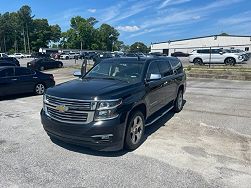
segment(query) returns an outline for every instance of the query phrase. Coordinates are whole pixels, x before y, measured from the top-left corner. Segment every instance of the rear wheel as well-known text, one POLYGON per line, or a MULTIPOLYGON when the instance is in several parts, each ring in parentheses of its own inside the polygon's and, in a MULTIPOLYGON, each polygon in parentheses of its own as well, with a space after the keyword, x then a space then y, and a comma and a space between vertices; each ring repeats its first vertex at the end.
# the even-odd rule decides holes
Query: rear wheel
POLYGON ((203 63, 202 59, 198 58, 195 58, 193 61, 194 65, 203 65, 203 63))
POLYGON ((228 58, 225 60, 225 64, 228 65, 234 66, 236 63, 235 59, 233 58, 228 58))
POLYGON ((145 120, 144 116, 141 111, 136 111, 131 117, 128 122, 129 122, 128 125, 126 132, 125 143, 125 148, 131 150, 133 150, 139 147, 141 144, 143 140, 144 136, 145 124, 145 120))
POLYGON ((37 85, 36 83, 35 90, 35 94, 40 95, 44 94, 45 90, 45 85, 42 83, 38 83, 37 85))
POLYGON ((183 108, 183 90, 181 89, 179 89, 177 97, 174 104, 174 110, 176 113, 180 112, 183 108))

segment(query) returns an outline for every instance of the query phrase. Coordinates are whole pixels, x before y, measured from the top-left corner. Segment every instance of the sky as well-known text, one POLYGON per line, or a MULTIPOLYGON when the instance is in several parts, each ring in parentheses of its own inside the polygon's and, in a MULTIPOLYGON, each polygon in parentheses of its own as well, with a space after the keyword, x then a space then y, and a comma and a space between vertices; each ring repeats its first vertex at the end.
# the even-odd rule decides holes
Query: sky
POLYGON ((63 32, 70 28, 70 18, 76 16, 81 16, 85 18, 91 17, 95 17, 99 22, 96 27, 103 23, 108 23, 120 31, 120 35, 119 39, 123 41, 127 44, 131 44, 137 41, 143 42, 149 45, 152 43, 194 37, 218 34, 223 32, 235 35, 251 35, 251 0, 0 0, 0 13, 16 11, 23 5, 29 5, 32 9, 32 14, 37 18, 47 18, 50 24, 59 24, 63 32))

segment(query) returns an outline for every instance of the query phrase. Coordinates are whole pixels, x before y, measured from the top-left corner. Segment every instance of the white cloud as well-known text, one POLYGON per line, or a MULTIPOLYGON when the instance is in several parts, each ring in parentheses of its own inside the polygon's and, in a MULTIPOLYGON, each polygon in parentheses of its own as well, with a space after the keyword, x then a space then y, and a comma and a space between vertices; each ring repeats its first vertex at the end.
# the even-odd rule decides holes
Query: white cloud
POLYGON ((118 30, 128 32, 134 32, 140 30, 140 27, 136 26, 119 26, 115 28, 118 30))
POLYGON ((88 12, 93 13, 97 12, 96 11, 96 9, 88 9, 88 12))
POLYGON ((159 7, 159 9, 164 8, 168 6, 181 4, 184 3, 191 1, 192 0, 174 0, 176 1, 172 0, 165 0, 159 7))

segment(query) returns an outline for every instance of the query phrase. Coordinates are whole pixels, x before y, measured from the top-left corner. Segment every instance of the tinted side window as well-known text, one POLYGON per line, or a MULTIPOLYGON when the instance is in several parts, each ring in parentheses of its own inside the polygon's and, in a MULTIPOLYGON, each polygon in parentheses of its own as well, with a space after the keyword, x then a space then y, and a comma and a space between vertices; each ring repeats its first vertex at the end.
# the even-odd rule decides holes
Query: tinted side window
POLYGON ((14 69, 12 68, 9 68, 5 69, 1 71, 0 72, 0 77, 3 77, 1 78, 5 77, 9 77, 14 76, 14 69))
POLYGON ((209 54, 210 52, 210 50, 208 49, 200 49, 202 50, 197 50, 197 53, 209 54))
POLYGON ((151 74, 160 74, 160 70, 159 69, 158 64, 155 60, 155 62, 151 62, 148 68, 147 75, 147 79, 150 79, 151 74))
POLYGON ((15 76, 20 76, 31 75, 32 73, 30 69, 24 68, 16 68, 15 71, 15 76))
POLYGON ((218 54, 223 50, 219 49, 212 49, 211 52, 213 54, 218 54))
POLYGON ((182 63, 178 60, 170 60, 171 65, 173 69, 177 71, 178 74, 183 73, 183 68, 182 63))
POLYGON ((172 70, 171 66, 168 61, 159 61, 158 63, 159 67, 162 77, 165 77, 173 74, 173 70, 172 70))

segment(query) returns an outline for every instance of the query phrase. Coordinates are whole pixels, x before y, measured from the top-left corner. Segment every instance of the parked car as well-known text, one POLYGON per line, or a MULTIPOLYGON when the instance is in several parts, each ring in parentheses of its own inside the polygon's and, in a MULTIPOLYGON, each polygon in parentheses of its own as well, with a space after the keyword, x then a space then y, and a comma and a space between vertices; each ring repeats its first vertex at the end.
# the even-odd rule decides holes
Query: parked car
POLYGON ((248 61, 250 57, 249 56, 245 51, 238 49, 224 49, 223 52, 230 53, 239 54, 237 55, 242 55, 244 60, 244 61, 248 61))
POLYGON ((72 59, 78 59, 78 58, 80 54, 79 53, 71 52, 68 54, 64 54, 63 52, 60 56, 60 59, 67 59, 65 60, 72 59))
POLYGON ((0 61, 4 61, 15 64, 16 66, 20 66, 20 64, 18 60, 16 58, 12 57, 2 57, 1 56, 0 61))
POLYGON ((50 137, 74 144, 86 146, 95 149, 109 151, 125 148, 133 150, 140 146, 144 139, 144 133, 145 127, 154 123, 172 109, 176 112, 182 111, 183 105, 183 97, 186 87, 186 77, 181 63, 177 58, 171 57, 131 58, 112 58, 103 60, 82 77, 78 79, 61 84, 46 90, 43 101, 44 105, 41 111, 41 119, 44 129, 50 137))
POLYGON ((61 68, 63 67, 63 63, 61 61, 57 61, 49 58, 41 58, 39 59, 35 59, 27 63, 27 67, 37 70, 44 71, 42 70, 56 68, 61 68))
POLYGON ((24 54, 20 53, 14 53, 13 55, 9 55, 9 57, 20 58, 24 58, 26 56, 24 54))
POLYGON ((10 95, 25 93, 30 93, 34 92, 36 94, 40 95, 44 93, 45 89, 55 85, 55 83, 54 78, 52 74, 47 74, 36 71, 23 67, 14 67, 6 66, 4 67, 0 67, 0 95, 1 97, 5 96, 10 95))
POLYGON ((0 53, 0 58, 4 57, 8 57, 8 55, 4 53, 0 53))
POLYGON ((4 60, 0 60, 0 67, 7 66, 18 66, 15 64, 4 60))
POLYGON ((175 52, 170 54, 172 55, 170 56, 177 57, 187 57, 190 55, 188 53, 180 52, 175 52))
POLYGON ((149 53, 151 56, 167 56, 167 55, 160 52, 153 52, 149 53))
POLYGON ((222 51, 224 50, 222 49, 217 48, 213 49, 209 49, 203 48, 205 49, 201 49, 193 50, 189 56, 189 62, 197 65, 201 65, 210 63, 223 64, 230 65, 234 65, 237 63, 242 63, 244 60, 243 56, 239 54, 235 54, 222 51))
POLYGON ((31 54, 31 58, 50 58, 50 55, 45 53, 37 52, 31 54))

